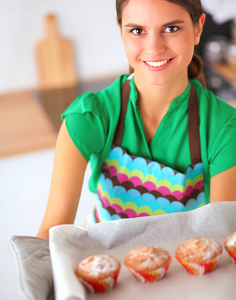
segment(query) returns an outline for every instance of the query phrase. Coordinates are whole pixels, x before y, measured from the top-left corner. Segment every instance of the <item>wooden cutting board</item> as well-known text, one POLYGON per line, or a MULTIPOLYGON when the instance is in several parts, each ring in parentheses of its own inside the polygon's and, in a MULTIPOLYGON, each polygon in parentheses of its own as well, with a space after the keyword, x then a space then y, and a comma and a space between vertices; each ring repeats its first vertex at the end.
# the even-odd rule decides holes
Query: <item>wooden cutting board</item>
POLYGON ((57 21, 55 15, 50 14, 45 16, 46 38, 38 43, 36 46, 36 53, 39 75, 40 83, 40 87, 43 89, 59 88, 64 87, 69 87, 75 85, 77 81, 75 62, 73 51, 72 42, 68 39, 60 37, 57 26, 57 21))

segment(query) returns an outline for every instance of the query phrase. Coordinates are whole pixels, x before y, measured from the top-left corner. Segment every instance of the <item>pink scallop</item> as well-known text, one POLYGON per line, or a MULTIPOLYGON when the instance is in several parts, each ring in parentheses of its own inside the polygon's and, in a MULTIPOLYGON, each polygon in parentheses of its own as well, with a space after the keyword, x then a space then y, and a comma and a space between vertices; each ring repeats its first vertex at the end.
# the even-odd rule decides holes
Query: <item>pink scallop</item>
POLYGON ((133 183, 134 187, 141 185, 142 185, 142 182, 140 178, 136 176, 134 176, 130 178, 130 181, 133 183))
POLYGON ((150 216, 150 215, 146 213, 142 213, 137 216, 138 217, 143 217, 150 216))
POLYGON ((156 188, 156 187, 154 183, 149 181, 148 181, 144 183, 143 186, 148 189, 149 192, 157 189, 156 188))
POLYGON ((111 177, 116 176, 117 175, 117 171, 116 167, 112 166, 111 165, 108 169, 109 172, 111 177))
POLYGON ((117 175, 117 178, 120 184, 121 184, 126 181, 128 180, 128 179, 127 175, 120 173, 117 175))
POLYGON ((194 187, 194 189, 202 190, 204 183, 202 179, 201 181, 197 182, 194 187))
POLYGON ((175 191, 170 195, 173 196, 178 200, 180 201, 184 196, 184 193, 179 191, 175 191))
POLYGON ((114 204, 110 206, 115 210, 117 214, 123 212, 123 211, 122 207, 116 204, 114 204))
POLYGON ((192 186, 188 186, 185 191, 185 195, 186 195, 190 197, 191 194, 193 190, 193 187, 192 186))
POLYGON ((132 218, 137 217, 137 213, 133 210, 131 209, 127 209, 123 212, 130 218, 132 218))
POLYGON ((169 188, 162 186, 158 188, 157 191, 161 193, 163 196, 170 195, 171 193, 169 189, 169 188))
POLYGON ((108 166, 106 162, 105 161, 102 168, 104 169, 108 169, 108 166))
POLYGON ((110 204, 110 203, 108 199, 104 197, 100 197, 101 201, 102 201, 103 205, 105 208, 111 205, 110 204))

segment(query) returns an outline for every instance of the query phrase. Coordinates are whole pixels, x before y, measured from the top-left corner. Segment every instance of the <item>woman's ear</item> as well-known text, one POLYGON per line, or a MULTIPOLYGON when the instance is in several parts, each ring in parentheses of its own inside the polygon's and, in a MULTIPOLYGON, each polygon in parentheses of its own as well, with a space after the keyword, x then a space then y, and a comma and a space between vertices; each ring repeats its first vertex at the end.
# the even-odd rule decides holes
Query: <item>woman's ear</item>
POLYGON ((195 45, 198 45, 200 41, 201 36, 203 29, 204 24, 205 22, 206 16, 203 12, 199 18, 199 22, 196 27, 195 36, 195 45))

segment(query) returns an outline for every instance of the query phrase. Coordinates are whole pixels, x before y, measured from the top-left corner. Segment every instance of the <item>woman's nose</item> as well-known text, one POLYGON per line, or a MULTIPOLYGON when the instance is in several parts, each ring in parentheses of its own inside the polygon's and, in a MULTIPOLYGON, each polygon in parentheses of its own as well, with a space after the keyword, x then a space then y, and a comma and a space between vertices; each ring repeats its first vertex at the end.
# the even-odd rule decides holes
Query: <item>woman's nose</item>
POLYGON ((147 49, 148 53, 158 55, 164 53, 166 49, 166 45, 164 37, 163 37, 160 35, 154 33, 149 35, 147 43, 147 49))

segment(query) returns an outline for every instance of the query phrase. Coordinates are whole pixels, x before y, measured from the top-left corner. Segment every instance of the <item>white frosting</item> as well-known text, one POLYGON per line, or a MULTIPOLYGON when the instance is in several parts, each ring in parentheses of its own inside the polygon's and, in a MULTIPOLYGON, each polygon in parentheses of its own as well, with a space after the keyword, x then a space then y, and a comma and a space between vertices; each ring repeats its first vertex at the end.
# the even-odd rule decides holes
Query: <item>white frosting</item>
POLYGON ((200 259, 201 261, 205 261, 210 260, 216 256, 221 248, 221 247, 220 243, 214 240, 206 238, 195 238, 193 239, 188 241, 178 247, 180 251, 184 253, 185 257, 182 259, 186 260, 195 261, 196 259, 200 259))
POLYGON ((82 271, 89 272, 90 275, 94 277, 98 276, 100 274, 105 274, 107 273, 116 271, 117 267, 118 261, 112 257, 107 255, 96 255, 88 257, 82 261, 79 265, 79 271, 82 271))
POLYGON ((142 265, 142 269, 148 267, 156 266, 160 266, 164 264, 162 263, 168 261, 170 257, 167 251, 164 250, 160 248, 154 247, 147 246, 140 248, 131 250, 128 254, 130 262, 131 261, 137 261, 138 264, 142 265))

